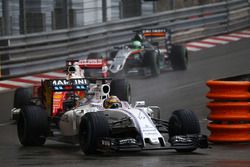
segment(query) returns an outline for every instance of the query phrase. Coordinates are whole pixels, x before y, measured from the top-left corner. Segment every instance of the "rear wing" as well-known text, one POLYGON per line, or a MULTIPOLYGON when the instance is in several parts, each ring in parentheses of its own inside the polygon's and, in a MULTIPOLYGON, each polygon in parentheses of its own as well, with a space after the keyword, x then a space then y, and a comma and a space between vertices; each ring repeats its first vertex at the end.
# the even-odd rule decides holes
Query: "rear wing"
POLYGON ((42 102, 50 115, 51 116, 57 116, 60 111, 64 111, 65 107, 64 104, 65 100, 69 97, 78 97, 80 101, 82 99, 88 95, 93 95, 97 96, 98 95, 101 97, 106 97, 109 95, 110 89, 109 84, 111 81, 111 79, 93 79, 93 81, 95 80, 96 85, 95 89, 91 88, 90 85, 91 80, 87 78, 78 78, 76 79, 69 79, 71 80, 63 79, 58 79, 46 80, 42 81, 42 88, 41 92, 42 102), (99 94, 97 93, 100 92, 99 94), (73 96, 68 96, 71 95, 73 96))
POLYGON ((46 80, 42 81, 42 91, 41 89, 42 97, 42 102, 47 110, 50 116, 56 116, 59 112, 63 110, 64 106, 63 107, 63 102, 68 95, 68 93, 73 95, 77 94, 79 97, 84 95, 89 89, 89 84, 87 79, 83 78, 79 78, 77 79, 69 79, 71 80, 63 79, 56 79, 46 80))
POLYGON ((156 45, 160 47, 161 48, 166 49, 166 53, 169 54, 170 54, 172 45, 171 37, 172 35, 171 30, 166 28, 151 28, 153 29, 149 29, 135 30, 136 34, 134 38, 134 40, 144 41, 143 40, 143 39, 148 41, 154 45, 156 45))
POLYGON ((134 31, 137 32, 137 33, 134 39, 136 40, 140 38, 140 36, 154 45, 156 45, 160 48, 162 48, 167 55, 170 55, 172 46, 172 41, 171 36, 172 38, 172 33, 170 29, 164 28, 156 28, 154 29, 143 29, 138 31, 134 31))
POLYGON ((172 34, 171 33, 169 29, 142 29, 141 32, 143 33, 144 37, 168 37, 172 34))
POLYGON ((137 33, 137 39, 141 34, 143 37, 143 38, 152 40, 154 38, 158 38, 162 39, 162 38, 167 41, 171 41, 171 31, 169 29, 163 28, 159 28, 161 29, 146 29, 138 30, 134 31, 137 33))
POLYGON ((102 67, 107 65, 107 61, 104 59, 81 59, 79 60, 67 60, 66 63, 66 67, 68 67, 72 65, 76 62, 77 62, 81 69, 86 69, 90 68, 97 69, 102 69, 102 67))
POLYGON ((58 92, 77 91, 83 91, 88 92, 90 83, 95 83, 96 85, 109 84, 111 83, 112 79, 110 78, 78 78, 74 79, 69 79, 71 80, 63 79, 56 79, 46 80, 42 81, 42 85, 43 91, 44 93, 51 92, 58 92))
POLYGON ((89 84, 87 79, 83 78, 79 78, 75 79, 69 79, 71 80, 63 79, 54 79, 46 80, 42 81, 42 91, 41 89, 42 97, 42 102, 51 117, 58 115, 63 109, 64 107, 64 100, 70 95, 74 95, 72 96, 78 95, 78 97, 83 97, 85 93, 89 90, 89 84))
POLYGON ((88 90, 89 81, 87 79, 83 78, 80 78, 76 79, 71 79, 69 80, 65 79, 61 79, 45 80, 43 84, 44 84, 44 86, 51 88, 51 91, 54 92, 72 91, 84 91, 88 90))

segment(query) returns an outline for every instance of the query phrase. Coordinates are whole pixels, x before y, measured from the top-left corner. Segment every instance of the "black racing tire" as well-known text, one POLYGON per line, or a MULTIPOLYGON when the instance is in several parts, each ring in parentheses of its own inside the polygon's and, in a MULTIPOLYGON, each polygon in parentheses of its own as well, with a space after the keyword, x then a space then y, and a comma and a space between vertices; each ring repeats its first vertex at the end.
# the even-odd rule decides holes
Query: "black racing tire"
POLYGON ((110 136, 110 130, 109 125, 107 119, 104 114, 104 112, 90 112, 88 113, 87 113, 82 117, 79 130, 79 137, 80 147, 83 152, 87 155, 96 154, 98 153, 98 142, 100 142, 100 140, 98 139, 108 137, 110 136))
POLYGON ((131 87, 128 81, 129 80, 123 79, 115 79, 114 81, 113 79, 110 85, 110 95, 112 95, 117 96, 120 100, 124 101, 128 101, 126 102, 131 103, 131 87))
POLYGON ((145 63, 146 67, 149 67, 153 76, 157 76, 160 75, 160 58, 158 54, 154 51, 147 51, 144 55, 144 65, 145 63))
MULTIPOLYGON (((188 110, 177 110, 173 112, 172 115, 169 120, 169 126, 168 128, 169 138, 170 140, 173 136, 182 135, 187 135, 200 134, 200 126, 199 121, 195 114, 192 111, 188 110)), ((175 149, 179 152, 191 152, 195 150, 197 148, 194 148, 190 149, 175 149)))
POLYGON ((126 77, 126 73, 125 69, 121 69, 123 70, 116 72, 118 73, 114 73, 110 72, 110 74, 111 78, 116 79, 121 79, 126 77))
POLYGON ((21 108, 22 106, 30 104, 32 97, 32 90, 29 88, 19 88, 15 90, 14 99, 14 108, 21 108))
POLYGON ((42 146, 46 142, 46 138, 48 133, 48 126, 49 128, 48 117, 47 113, 41 106, 31 105, 26 105, 21 108, 21 110, 20 115, 17 121, 17 128, 18 136, 20 143, 24 146, 42 146))
POLYGON ((181 45, 172 45, 171 54, 170 53, 169 57, 173 70, 186 70, 188 65, 188 53, 186 48, 181 45))
POLYGON ((118 50, 115 50, 111 51, 109 55, 109 59, 113 60, 116 56, 118 52, 118 50))

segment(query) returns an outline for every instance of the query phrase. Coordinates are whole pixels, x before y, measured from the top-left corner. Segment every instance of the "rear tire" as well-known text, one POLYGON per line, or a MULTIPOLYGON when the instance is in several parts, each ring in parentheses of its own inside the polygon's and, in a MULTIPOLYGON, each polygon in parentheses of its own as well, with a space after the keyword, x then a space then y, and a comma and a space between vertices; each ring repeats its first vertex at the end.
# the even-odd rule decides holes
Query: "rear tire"
POLYGON ((157 55, 155 51, 149 51, 145 53, 144 58, 144 65, 145 63, 146 67, 149 67, 153 76, 158 76, 160 73, 160 59, 158 55, 157 55))
MULTIPOLYGON (((169 120, 169 129, 168 127, 169 139, 170 139, 174 136, 183 135, 187 135, 200 134, 200 126, 199 121, 195 114, 192 111, 188 110, 177 110, 173 112, 172 115, 169 120)), ((191 152, 195 150, 195 148, 193 149, 175 149, 179 152, 191 152)))
POLYGON ((32 99, 32 92, 30 88, 19 88, 15 90, 14 99, 14 108, 21 108, 22 106, 30 104, 30 100, 32 99))
POLYGON ((109 55, 109 59, 113 60, 116 56, 118 52, 117 50, 113 50, 115 51, 111 51, 109 55))
POLYGON ((180 45, 172 45, 172 48, 171 53, 169 57, 173 70, 186 70, 188 65, 188 53, 186 48, 180 45))
POLYGON ((41 146, 45 144, 47 133, 48 135, 48 116, 46 112, 42 107, 34 105, 26 105, 21 108, 21 110, 20 115, 17 121, 17 128, 18 136, 20 143, 24 146, 41 146))
POLYGON ((117 80, 112 80, 111 84, 110 85, 111 90, 110 91, 110 95, 112 95, 117 96, 120 100, 124 101, 128 101, 126 102, 131 103, 131 89, 130 85, 127 80, 123 79, 115 79, 117 80))
POLYGON ((98 153, 97 147, 98 149, 98 143, 100 138, 109 137, 110 135, 110 131, 108 122, 103 112, 88 112, 90 113, 86 113, 82 118, 79 130, 79 139, 81 150, 87 155, 95 154, 98 153))

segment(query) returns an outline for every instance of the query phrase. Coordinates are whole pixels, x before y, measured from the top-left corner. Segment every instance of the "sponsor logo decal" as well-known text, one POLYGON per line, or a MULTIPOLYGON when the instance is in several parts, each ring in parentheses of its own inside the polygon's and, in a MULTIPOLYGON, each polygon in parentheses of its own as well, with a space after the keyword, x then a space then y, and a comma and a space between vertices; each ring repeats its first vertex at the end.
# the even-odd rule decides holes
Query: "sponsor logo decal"
POLYGON ((59 86, 74 85, 87 85, 87 80, 85 79, 80 79, 68 80, 62 79, 64 80, 53 80, 52 83, 53 86, 59 86))

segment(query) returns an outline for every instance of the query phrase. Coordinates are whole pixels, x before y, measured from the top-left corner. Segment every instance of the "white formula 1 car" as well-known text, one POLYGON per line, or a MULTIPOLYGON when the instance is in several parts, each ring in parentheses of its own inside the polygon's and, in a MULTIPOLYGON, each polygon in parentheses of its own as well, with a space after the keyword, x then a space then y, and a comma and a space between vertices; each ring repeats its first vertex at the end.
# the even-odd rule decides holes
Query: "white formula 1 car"
MULTIPOLYGON (((128 91, 130 87, 127 81, 121 80, 96 79, 96 83, 90 83, 87 78, 75 77, 83 75, 71 75, 72 78, 47 80, 42 81, 42 85, 36 90, 39 90, 37 96, 32 97, 27 89, 20 89, 15 92, 15 107, 12 111, 15 115, 17 122, 17 128, 19 141, 24 146, 40 146, 44 144, 46 139, 50 139, 73 144, 79 144, 82 150, 86 155, 109 151, 122 151, 127 150, 132 151, 165 149, 175 149, 180 152, 191 152, 198 148, 207 148, 208 144, 206 136, 200 134, 200 129, 199 122, 194 113, 188 110, 175 110, 168 121, 161 120, 159 114, 159 107, 153 106, 145 106, 145 102, 139 101, 132 105, 125 101, 120 101, 119 98, 122 99, 130 95, 128 91), (164 135, 168 133, 168 136, 164 135)), ((73 66, 69 68, 72 74, 80 70, 72 70, 73 66)))

